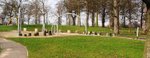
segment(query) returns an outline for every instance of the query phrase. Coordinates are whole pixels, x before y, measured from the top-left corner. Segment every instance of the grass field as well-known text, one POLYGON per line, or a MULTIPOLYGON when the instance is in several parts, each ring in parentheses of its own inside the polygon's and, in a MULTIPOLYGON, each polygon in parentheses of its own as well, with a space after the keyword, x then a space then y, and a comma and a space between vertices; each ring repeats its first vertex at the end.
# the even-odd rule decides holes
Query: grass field
MULTIPOLYGON (((59 30, 63 31, 61 32, 66 32, 68 30, 72 30, 70 31, 75 32, 77 30, 80 32, 84 32, 85 31, 85 27, 84 26, 78 27, 80 26, 59 26, 59 30)), ((88 27, 88 31, 101 32, 105 32, 112 33, 113 32, 110 28, 106 27, 107 28, 97 27, 88 27)), ((34 31, 35 28, 38 28, 40 32, 42 28, 42 25, 23 25, 21 26, 23 30, 23 28, 27 28, 28 31, 34 31)), ((10 26, 0 25, 0 32, 6 31, 17 30, 17 26, 16 25, 12 26, 10 26)), ((121 34, 129 34, 129 28, 121 28, 120 31, 121 34)), ((51 30, 51 27, 53 26, 49 25, 46 25, 46 29, 51 30)), ((132 28, 130 33, 133 34, 136 30, 136 28, 132 28)))
POLYGON ((13 30, 17 30, 17 26, 10 26, 0 25, 0 32, 9 31, 13 30))
POLYGON ((143 57, 144 49, 144 43, 143 41, 135 40, 124 39, 118 38, 103 37, 81 36, 71 36, 67 37, 63 37, 47 38, 15 38, 10 39, 13 40, 22 44, 26 46, 27 46, 29 53, 29 58, 141 58, 143 57))
MULTIPOLYGON (((75 26, 59 26, 59 29, 63 31, 61 32, 67 32, 65 31, 70 30, 74 32, 77 30, 81 32, 82 32, 86 29, 83 29, 86 27, 82 26, 83 27, 75 26)), ((29 30, 27 31, 34 31, 35 28, 38 28, 41 32, 42 26, 43 25, 25 25, 21 26, 23 28, 21 29, 26 28, 29 30)), ((99 32, 97 31, 101 32, 99 31, 104 32, 110 32, 112 31, 108 28, 92 27, 87 28, 89 29, 87 30, 92 31, 99 32)), ((3 32, 1 31, 6 31, 17 30, 17 26, 16 25, 12 26, 10 26, 0 25, 0 31, 3 32)), ((51 25, 46 25, 46 29, 51 30, 52 25, 51 27, 51 25)))

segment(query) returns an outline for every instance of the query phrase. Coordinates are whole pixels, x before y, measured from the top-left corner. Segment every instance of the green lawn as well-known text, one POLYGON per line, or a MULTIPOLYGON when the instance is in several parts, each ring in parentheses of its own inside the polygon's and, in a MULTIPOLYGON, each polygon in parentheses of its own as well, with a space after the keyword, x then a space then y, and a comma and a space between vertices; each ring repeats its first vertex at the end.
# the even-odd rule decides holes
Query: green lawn
POLYGON ((0 25, 0 32, 9 31, 13 30, 17 30, 17 26, 12 26, 0 25))
POLYGON ((27 46, 29 53, 29 58, 141 58, 143 57, 144 49, 144 43, 143 41, 135 40, 124 39, 118 38, 105 37, 101 37, 95 36, 97 37, 87 36, 70 36, 68 37, 64 37, 46 38, 14 38, 10 39, 13 40, 22 44, 26 46, 27 46))
MULTIPOLYGON (((59 29, 63 31, 61 32, 66 32, 68 30, 72 30, 70 31, 75 32, 77 29, 79 32, 83 32, 85 29, 84 28, 86 27, 82 26, 83 27, 75 26, 59 26, 59 29)), ((88 31, 102 32, 111 32, 109 28, 105 28, 95 27, 90 27, 89 26, 88 31)), ((10 26, 0 25, 0 32, 5 31, 17 30, 17 26, 16 25, 12 26, 10 26)), ((43 25, 25 25, 21 26, 23 28, 21 29, 26 28, 29 30, 27 31, 34 31, 35 28, 38 28, 41 32, 42 26, 43 25)), ((46 29, 51 30, 51 27, 53 26, 49 25, 46 25, 46 29)))
MULTIPOLYGON (((85 29, 84 28, 86 27, 82 26, 83 27, 75 26, 59 26, 59 29, 63 31, 61 32, 66 32, 68 30, 72 30, 70 31, 75 32, 77 30, 80 32, 84 32, 85 29)), ((110 28, 94 27, 88 27, 88 31, 102 32, 107 32, 111 33, 112 32, 110 28)), ((0 25, 0 32, 5 31, 17 30, 17 26, 16 25, 12 26, 10 26, 0 25)), ((25 25, 21 26, 23 28, 21 29, 26 28, 27 28, 28 31, 34 31, 35 28, 38 28, 41 32, 42 26, 43 25, 25 25)), ((120 30, 121 34, 128 34, 129 32, 129 28, 121 28, 120 30)), ((51 30, 51 25, 46 25, 46 29, 51 30)), ((132 28, 131 32, 132 30, 131 34, 133 34, 136 30, 137 29, 133 28, 132 28)))

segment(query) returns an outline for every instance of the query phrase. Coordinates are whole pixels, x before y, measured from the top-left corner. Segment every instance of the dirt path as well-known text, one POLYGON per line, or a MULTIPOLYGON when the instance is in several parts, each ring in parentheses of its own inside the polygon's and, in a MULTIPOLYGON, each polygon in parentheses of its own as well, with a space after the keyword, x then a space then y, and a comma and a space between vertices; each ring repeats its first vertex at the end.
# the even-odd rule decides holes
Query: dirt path
POLYGON ((25 47, 18 43, 8 40, 1 38, 0 39, 0 47, 3 49, 0 55, 0 58, 28 58, 28 53, 26 47, 25 47))

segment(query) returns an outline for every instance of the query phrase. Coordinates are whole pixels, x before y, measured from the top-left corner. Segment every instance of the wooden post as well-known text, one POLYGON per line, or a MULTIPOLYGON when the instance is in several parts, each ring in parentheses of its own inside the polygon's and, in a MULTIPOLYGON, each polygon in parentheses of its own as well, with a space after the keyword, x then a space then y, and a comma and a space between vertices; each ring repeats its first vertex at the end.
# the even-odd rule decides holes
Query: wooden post
POLYGON ((137 27, 137 29, 136 34, 138 40, 139 37, 139 27, 137 27))

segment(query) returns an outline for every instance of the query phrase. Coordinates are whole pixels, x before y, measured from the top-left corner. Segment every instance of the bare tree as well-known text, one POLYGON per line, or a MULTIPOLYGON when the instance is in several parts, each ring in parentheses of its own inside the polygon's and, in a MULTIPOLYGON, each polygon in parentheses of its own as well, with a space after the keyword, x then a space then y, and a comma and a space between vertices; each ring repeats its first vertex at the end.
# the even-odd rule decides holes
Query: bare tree
POLYGON ((57 8, 58 20, 58 24, 61 25, 62 21, 62 15, 63 15, 65 10, 63 1, 59 1, 58 5, 57 3, 57 8))
POLYGON ((3 12, 1 13, 5 16, 8 16, 9 18, 9 19, 8 22, 9 20, 8 24, 12 24, 12 19, 13 21, 12 17, 17 17, 18 9, 20 6, 19 6, 17 1, 15 0, 2 0, 1 2, 3 3, 1 4, 3 8, 3 12))
POLYGON ((32 12, 33 8, 31 7, 34 7, 30 4, 26 5, 28 6, 26 12, 27 17, 28 15, 28 26, 30 23, 30 17, 32 16, 32 12))
POLYGON ((101 24, 102 22, 102 27, 105 27, 105 20, 107 13, 106 9, 107 10, 108 10, 109 2, 108 0, 101 0, 100 6, 101 4, 101 10, 100 8, 101 11, 102 19, 101 22, 102 20, 101 24))
POLYGON ((40 19, 39 19, 41 15, 41 10, 40 1, 39 0, 35 0, 31 3, 32 7, 32 14, 34 15, 35 19, 35 24, 36 24, 40 23, 40 19))
POLYGON ((71 17, 72 19, 69 18, 70 23, 72 21, 73 24, 72 25, 77 25, 80 26, 81 25, 80 14, 82 8, 83 9, 84 6, 83 5, 84 4, 84 0, 66 0, 64 1, 64 6, 65 6, 67 12, 69 12, 69 13, 75 13, 71 15, 68 15, 68 17, 71 17), (74 15, 74 14, 77 14, 79 16, 78 18, 76 15, 74 15), (77 24, 76 24, 76 21, 77 21, 77 24), (77 20, 76 19, 77 19, 77 20))
MULTIPOLYGON (((76 2, 78 1, 74 0, 65 0, 65 4, 64 4, 66 9, 68 13, 72 13, 77 14, 77 3, 76 2)), ((76 18, 77 16, 72 15, 68 15, 68 17, 69 25, 76 25, 76 18), (71 24, 71 23, 72 23, 73 24, 71 24)))

